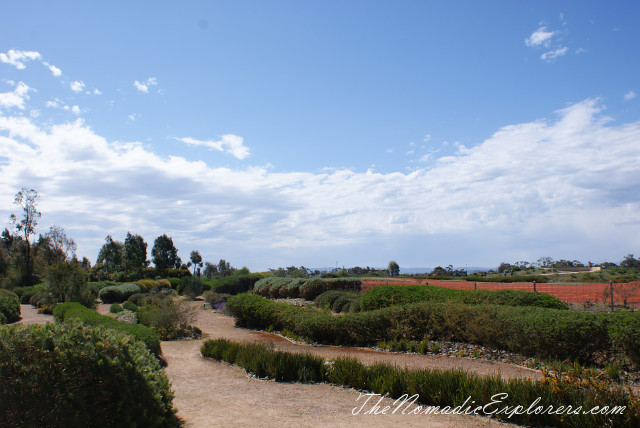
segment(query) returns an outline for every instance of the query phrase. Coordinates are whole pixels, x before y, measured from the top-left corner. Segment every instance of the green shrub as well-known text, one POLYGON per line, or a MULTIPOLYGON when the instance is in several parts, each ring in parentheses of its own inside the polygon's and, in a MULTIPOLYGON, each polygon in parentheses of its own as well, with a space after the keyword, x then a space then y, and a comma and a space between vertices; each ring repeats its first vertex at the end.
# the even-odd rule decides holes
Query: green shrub
POLYGON ((253 289, 254 285, 260 278, 260 276, 256 274, 252 274, 248 275, 232 276, 217 278, 212 281, 211 290, 219 293, 235 295, 236 294, 247 292, 253 289))
POLYGON ((37 284, 37 285, 26 287, 16 287, 13 291, 18 297, 21 304, 29 304, 32 296, 36 294, 45 292, 46 288, 46 284, 37 284))
POLYGON ((20 320, 20 301, 17 295, 10 291, 4 289, 0 289, 0 324, 11 323, 15 322, 20 320))
POLYGON ((100 327, 87 327, 76 321, 71 323, 24 326, 12 326, 0 328, 0 417, 3 427, 34 427, 38 426, 59 427, 133 426, 158 427, 169 427, 178 426, 171 401, 173 397, 168 379, 157 361, 143 344, 122 333, 100 327))
POLYGON ((175 269, 171 268, 166 270, 166 277, 171 278, 176 278, 181 279, 185 277, 190 277, 192 276, 191 272, 187 269, 175 269))
POLYGON ((357 312, 359 309, 361 297, 359 293, 347 291, 334 290, 330 290, 316 297, 314 304, 316 308, 323 309, 330 309, 336 313, 340 313, 344 312, 348 313, 357 312))
POLYGON ((205 285, 199 278, 195 277, 188 276, 181 279, 180 283, 177 288, 178 293, 182 295, 186 295, 192 298, 199 296, 203 293, 205 289, 205 285))
POLYGON ((58 322, 63 322, 75 318, 79 319, 82 323, 88 326, 100 326, 112 329, 132 335, 138 340, 144 343, 147 347, 154 355, 159 356, 161 352, 160 345, 160 341, 157 334, 154 330, 142 325, 120 322, 111 317, 98 314, 96 311, 85 307, 78 303, 74 302, 56 305, 53 311, 54 319, 58 322))
POLYGON ((231 295, 229 294, 220 293, 209 291, 204 291, 203 296, 204 300, 212 306, 212 307, 219 303, 226 302, 227 299, 231 297, 231 295))
POLYGON ((134 303, 130 301, 127 301, 122 304, 122 308, 129 311, 136 312, 137 310, 137 305, 134 303))
POLYGON ((438 302, 444 302, 452 300, 468 304, 492 304, 512 306, 532 306, 559 309, 568 309, 567 305, 556 298, 545 293, 536 293, 519 290, 501 290, 497 291, 481 290, 460 290, 424 285, 381 285, 368 290, 362 295, 361 304, 361 310, 372 310, 395 305, 403 305, 425 301, 438 302))
POLYGON ((286 329, 297 335, 319 343, 342 345, 371 345, 386 340, 403 339, 420 341, 424 339, 449 340, 477 344, 532 356, 555 359, 580 360, 584 362, 596 363, 617 358, 625 360, 628 365, 640 365, 640 313, 592 313, 533 307, 512 307, 493 305, 468 305, 454 301, 443 303, 425 302, 403 306, 396 306, 335 317, 310 308, 302 308, 280 302, 274 302, 254 294, 240 294, 229 299, 225 306, 237 320, 238 324, 249 328, 282 330, 286 329))
POLYGON ((114 314, 119 313, 124 311, 123 307, 119 304, 115 303, 110 306, 109 312, 114 314))
POLYGON ((170 288, 174 289, 174 290, 178 288, 181 279, 180 278, 176 278, 171 277, 166 279, 170 284, 170 288))
POLYGON ((100 290, 99 297, 103 303, 115 303, 113 302, 121 303, 128 299, 131 295, 142 292, 139 286, 135 284, 131 283, 127 283, 121 285, 113 286, 109 286, 104 288, 100 290))
POLYGON ((183 299, 178 300, 169 298, 161 300, 156 304, 145 304, 138 307, 137 314, 138 321, 143 325, 151 328, 157 332, 161 340, 173 340, 181 338, 199 338, 202 333, 198 328, 192 326, 191 324, 195 318, 195 309, 187 302, 183 299))

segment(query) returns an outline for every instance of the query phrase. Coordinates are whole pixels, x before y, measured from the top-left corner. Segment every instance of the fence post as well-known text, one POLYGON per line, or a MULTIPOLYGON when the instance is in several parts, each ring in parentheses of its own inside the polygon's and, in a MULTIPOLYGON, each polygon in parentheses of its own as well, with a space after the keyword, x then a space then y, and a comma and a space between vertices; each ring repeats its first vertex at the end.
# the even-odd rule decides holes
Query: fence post
POLYGON ((477 283, 478 282, 474 281, 474 290, 477 290, 477 283))
POLYGON ((611 280, 610 282, 610 302, 611 312, 615 311, 614 310, 613 290, 613 284, 611 280))
POLYGON ((536 281, 533 281, 533 292, 537 292, 536 285, 536 281))

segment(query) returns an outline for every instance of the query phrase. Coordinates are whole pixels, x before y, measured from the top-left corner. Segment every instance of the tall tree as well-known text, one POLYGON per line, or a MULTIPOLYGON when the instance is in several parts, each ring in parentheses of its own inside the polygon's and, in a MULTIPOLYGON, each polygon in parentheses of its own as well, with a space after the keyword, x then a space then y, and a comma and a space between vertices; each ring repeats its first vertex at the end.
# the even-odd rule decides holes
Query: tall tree
POLYGON ((67 235, 63 228, 53 225, 45 235, 49 240, 49 244, 54 253, 59 254, 61 261, 73 258, 75 256, 77 245, 73 239, 67 235))
POLYGON ((140 235, 133 235, 128 231, 124 242, 123 255, 125 268, 128 272, 139 271, 147 266, 147 244, 140 235))
POLYGON ((23 280, 29 283, 24 285, 30 285, 32 269, 31 258, 30 236, 35 233, 35 229, 38 223, 38 220, 42 214, 38 211, 36 206, 39 198, 38 192, 32 189, 23 188, 15 196, 14 204, 22 208, 23 212, 22 218, 19 220, 15 214, 11 214, 10 218, 11 222, 15 227, 18 233, 22 233, 26 242, 25 277, 23 280))
POLYGON ((158 270, 163 270, 173 268, 180 268, 181 262, 177 250, 174 245, 172 239, 165 234, 163 234, 154 240, 154 245, 152 249, 152 260, 158 270))
POLYGON ((202 257, 199 252, 200 251, 194 250, 193 250, 190 255, 190 259, 194 267, 194 275, 196 275, 196 271, 198 267, 202 267, 203 265, 202 261, 202 257))
POLYGON ((233 271, 231 267, 229 262, 228 262, 224 259, 220 259, 219 263, 218 264, 218 271, 221 277, 222 276, 229 276, 231 275, 233 271))
POLYGON ((206 278, 212 278, 216 275, 218 271, 217 269, 217 265, 213 264, 209 262, 206 262, 205 265, 204 271, 203 273, 206 278))
POLYGON ((105 239, 105 243, 99 252, 96 264, 103 263, 106 265, 107 275, 120 269, 122 262, 123 248, 124 246, 122 242, 116 241, 109 234, 105 239))
POLYGON ((399 271, 400 269, 398 263, 395 261, 390 261, 388 265, 388 274, 393 277, 393 276, 397 276, 399 275, 399 271))

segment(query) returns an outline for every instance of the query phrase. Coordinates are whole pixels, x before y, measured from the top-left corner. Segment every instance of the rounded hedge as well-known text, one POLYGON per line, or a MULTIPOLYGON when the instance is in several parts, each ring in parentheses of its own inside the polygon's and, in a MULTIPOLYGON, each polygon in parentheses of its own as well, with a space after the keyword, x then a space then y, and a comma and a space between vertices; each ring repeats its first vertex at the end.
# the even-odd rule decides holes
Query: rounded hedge
POLYGON ((171 427, 178 426, 172 404, 173 395, 166 375, 155 358, 144 345, 128 335, 105 328, 84 326, 78 321, 58 324, 0 327, 0 418, 4 427, 44 426, 55 427, 137 426, 142 427, 171 427))
POLYGON ((5 289, 0 289, 0 324, 11 323, 15 322, 20 320, 20 301, 17 295, 10 291, 5 289))
POLYGON ((100 289, 99 297, 103 303, 122 303, 134 294, 140 293, 142 289, 138 285, 131 283, 125 283, 125 284, 114 286, 110 286, 100 289))

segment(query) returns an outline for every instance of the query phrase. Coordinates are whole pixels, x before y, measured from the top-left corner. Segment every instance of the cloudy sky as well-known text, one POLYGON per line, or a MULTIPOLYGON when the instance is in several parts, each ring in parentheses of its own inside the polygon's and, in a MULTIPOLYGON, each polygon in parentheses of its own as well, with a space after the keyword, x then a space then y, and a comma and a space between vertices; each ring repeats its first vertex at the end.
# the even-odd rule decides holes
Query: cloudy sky
POLYGON ((0 217, 8 221, 16 192, 25 187, 38 190, 42 215, 38 233, 60 225, 78 242, 78 253, 94 261, 107 233, 122 241, 128 231, 142 235, 152 248, 154 238, 164 233, 172 236, 184 261, 197 248, 206 261, 229 260, 233 266, 259 270, 281 266, 384 266, 393 258, 403 267, 487 266, 542 257, 618 262, 628 253, 640 254, 640 5, 637 1, 603 2, 331 1, 54 2, 3 2, 0 32, 0 217))

